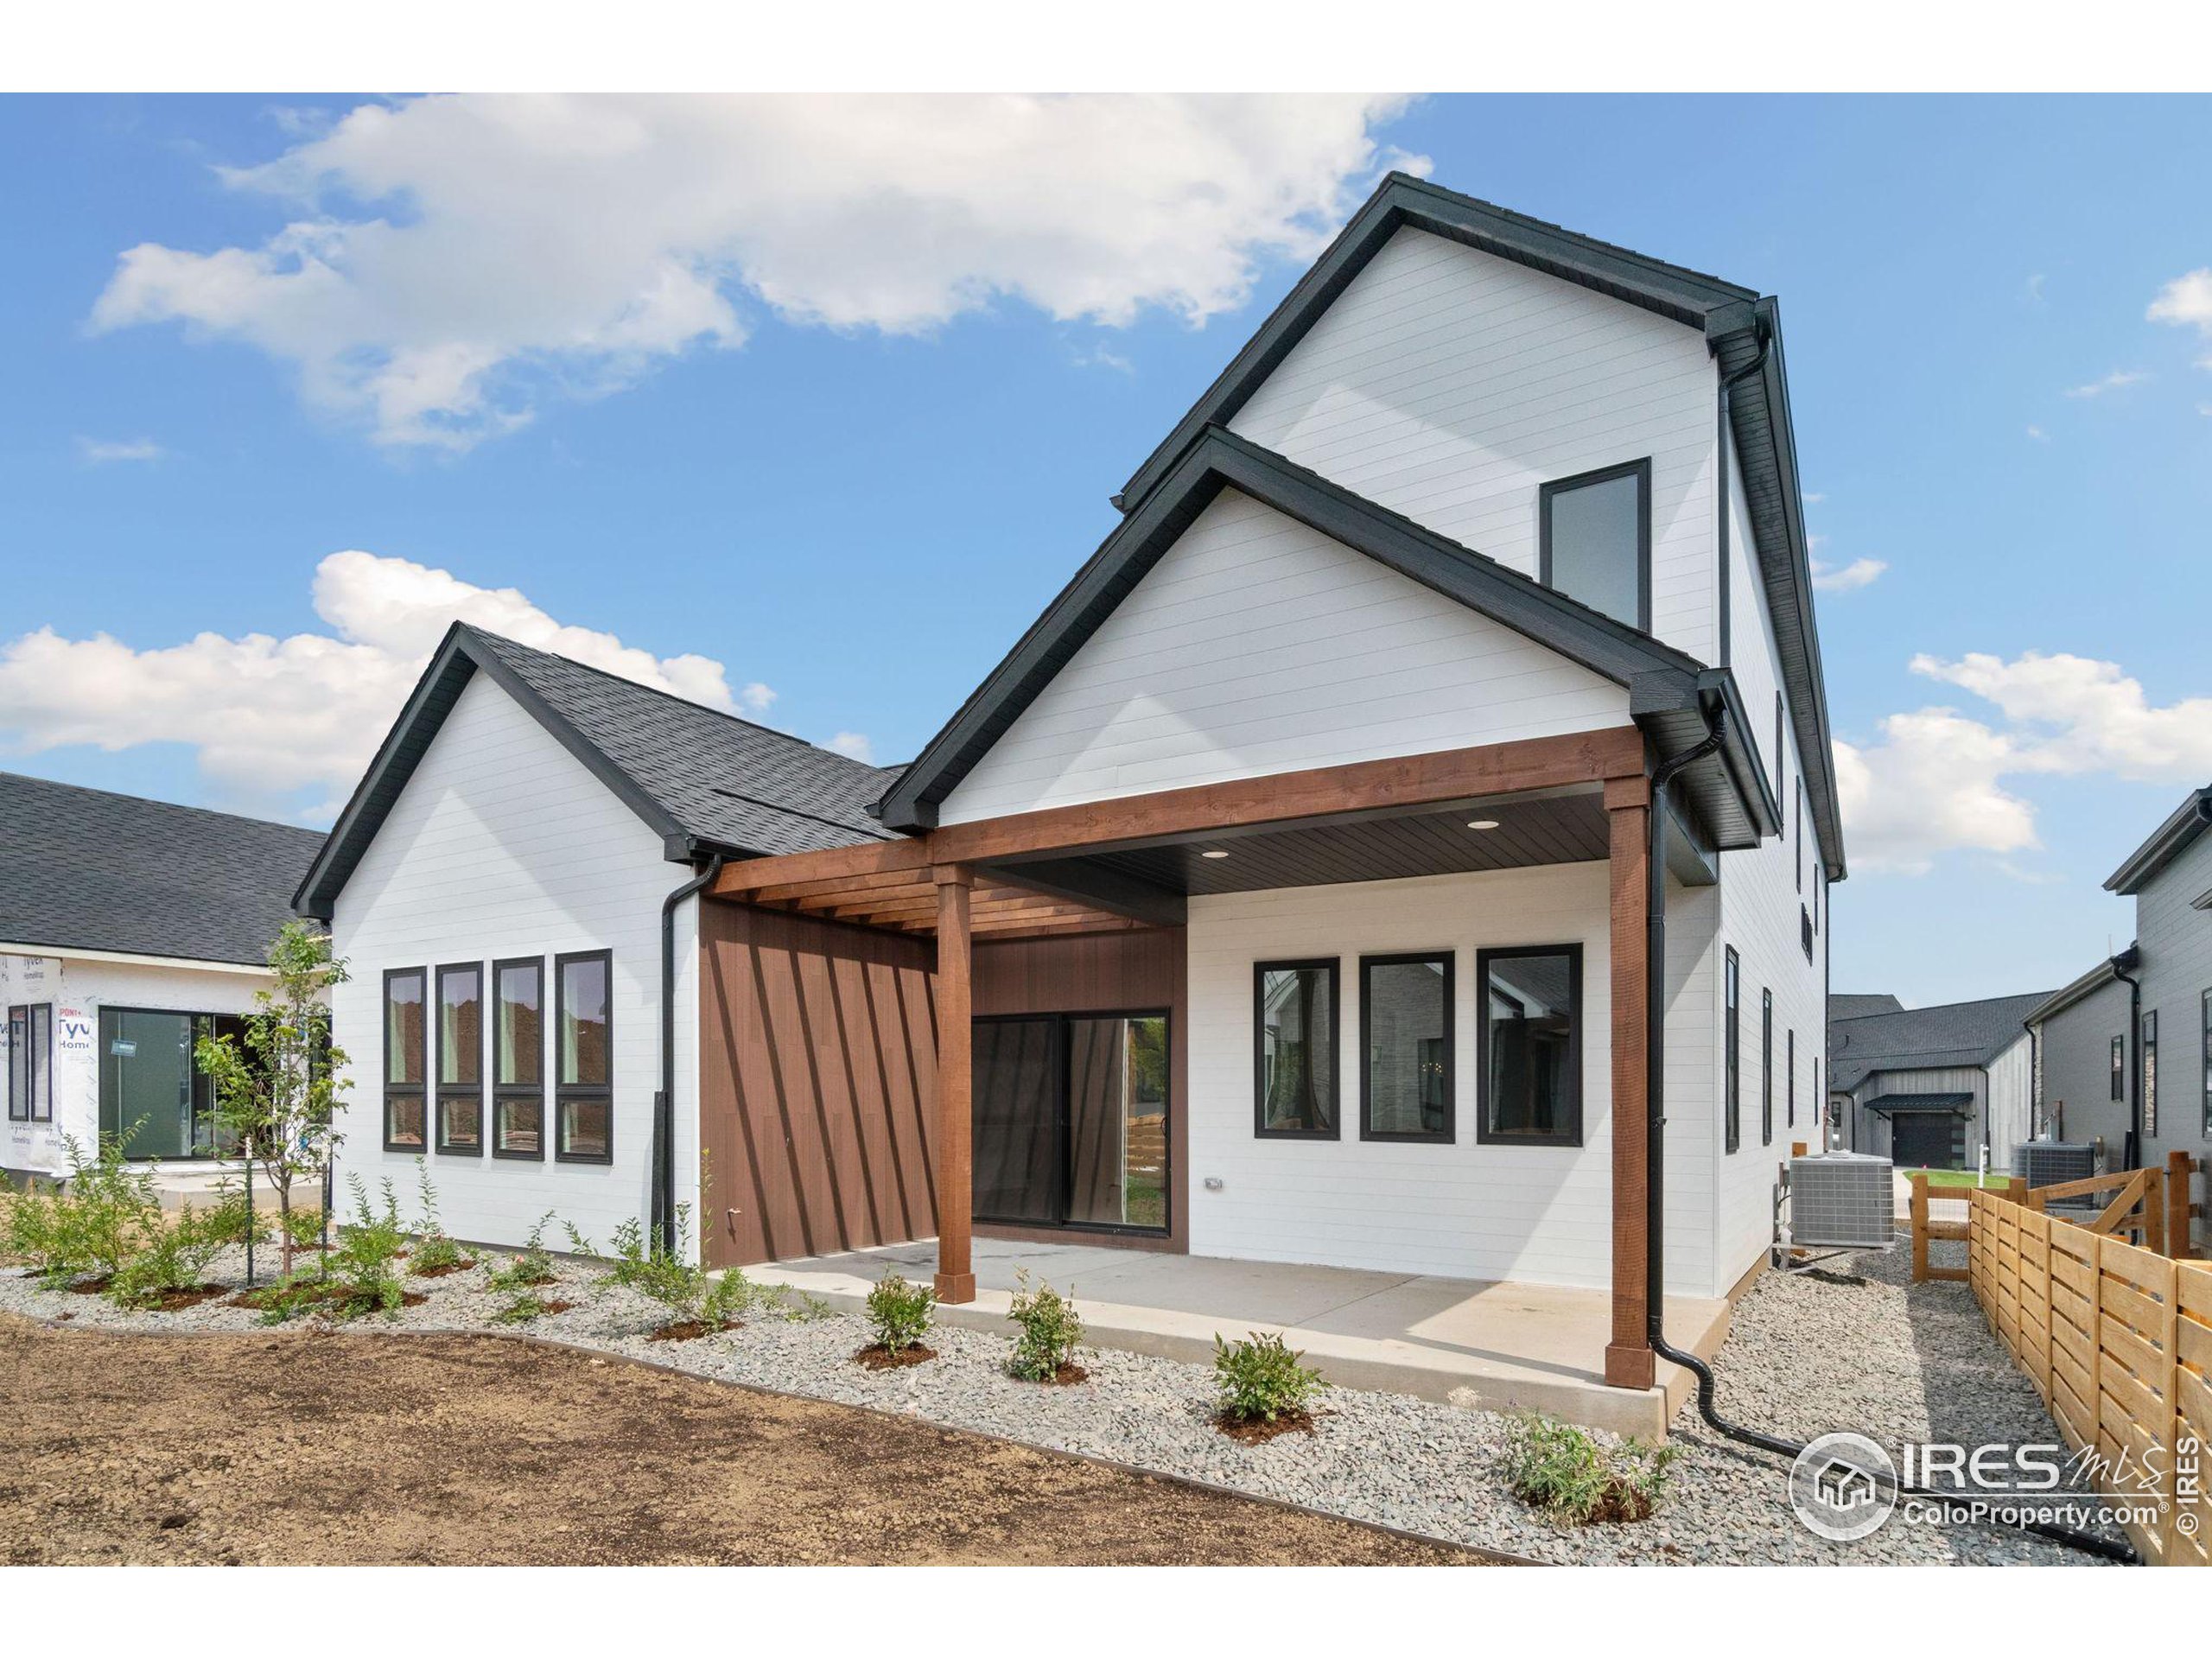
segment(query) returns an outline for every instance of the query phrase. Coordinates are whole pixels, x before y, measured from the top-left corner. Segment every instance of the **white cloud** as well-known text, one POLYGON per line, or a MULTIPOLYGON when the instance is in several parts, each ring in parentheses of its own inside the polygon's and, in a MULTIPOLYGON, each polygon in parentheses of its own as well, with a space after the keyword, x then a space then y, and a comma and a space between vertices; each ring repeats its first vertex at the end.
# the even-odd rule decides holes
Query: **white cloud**
POLYGON ((747 710, 754 715, 765 715, 778 699, 779 694, 766 684, 759 682, 753 682, 746 684, 738 694, 738 698, 747 710))
POLYGON ((1976 720, 1944 706, 1890 716, 1880 724, 1881 741, 1861 747, 1839 741, 1835 747, 1840 793, 1853 861, 1868 869, 1923 874, 1942 853, 1964 850, 2005 855, 2037 847, 2033 805, 2005 786, 2005 779, 2036 777, 2106 775, 2130 781, 2196 785, 2212 774, 2212 699, 2194 698, 2160 707, 2116 664, 2071 655, 2030 652, 2008 661, 1985 652, 1948 660, 1923 654, 1911 659, 1912 672, 1965 690, 1993 705, 2003 717, 2001 724, 1976 720))
MULTIPOLYGON (((2175 325, 2194 327, 2203 339, 2212 343, 2212 266, 2195 270, 2165 284, 2146 310, 2147 320, 2175 325)), ((2212 355, 2199 360, 2198 366, 2212 370, 2212 355)))
POLYGON ((2047 302, 2045 292, 2046 274, 2031 273, 2026 279, 2024 289, 2024 302, 2032 308, 2042 308, 2047 302))
POLYGON ((848 731, 839 731, 832 737, 825 747, 835 752, 863 763, 874 764, 874 753, 871 741, 866 734, 848 731))
POLYGON ((2068 389, 2063 395, 2070 398, 2091 399, 2142 383, 2152 378, 2147 372, 2114 370, 2097 380, 2068 389))
POLYGON ((96 330, 175 321, 197 336, 242 340, 295 368, 311 405, 364 423, 381 443, 460 448, 526 423, 549 391, 588 395, 622 387, 687 348, 742 345, 754 310, 797 324, 912 334, 1007 298, 1060 318, 1122 327, 1153 308, 1195 323, 1243 305, 1265 259, 1312 257, 1382 166, 1427 163, 1379 149, 1372 134, 1405 100, 1359 96, 593 98, 448 96, 363 105, 264 165, 222 170, 227 183, 287 203, 295 217, 259 245, 196 251, 149 243, 125 251, 91 316, 96 330))
POLYGON ((167 454, 162 446, 152 440, 143 438, 127 441, 102 441, 79 436, 76 441, 79 458, 90 465, 116 462, 150 461, 161 459, 167 454))
POLYGON ((1811 563, 1812 585, 1817 591, 1839 593, 1851 592, 1869 586, 1888 569, 1886 562, 1869 557, 1861 557, 1840 567, 1833 567, 1815 559, 1811 563))
POLYGON ((2030 423, 2025 429, 2026 435, 2031 440, 2040 442, 2050 442, 2049 435, 2046 431, 2039 426, 2030 423))
POLYGON ((1986 726, 1942 707, 1889 716, 1881 722, 1881 742, 1861 748, 1839 740, 1834 744, 1838 789, 1850 860, 1858 869, 1917 874, 1928 873, 1938 855, 1963 849, 2005 855, 2037 847, 2033 808, 1999 783, 2015 759, 2009 741, 1986 726))
POLYGON ((1802 497, 1802 503, 1808 505, 1824 503, 1827 497, 1822 493, 1804 493, 1802 497))
MULTIPOLYGON (((450 622, 461 620, 724 711, 735 706, 721 663, 694 654, 660 658, 605 632, 561 624, 513 588, 486 589, 420 563, 353 550, 331 554, 316 567, 314 608, 332 631, 289 636, 201 634, 175 645, 138 651, 105 634, 71 640, 44 626, 0 645, 0 732, 9 747, 29 753, 79 743, 113 752, 155 742, 189 746, 217 796, 248 810, 276 811, 304 788, 324 791, 305 817, 326 820, 343 804, 450 622)), ((747 707, 764 709, 775 694, 755 683, 741 694, 747 707)))

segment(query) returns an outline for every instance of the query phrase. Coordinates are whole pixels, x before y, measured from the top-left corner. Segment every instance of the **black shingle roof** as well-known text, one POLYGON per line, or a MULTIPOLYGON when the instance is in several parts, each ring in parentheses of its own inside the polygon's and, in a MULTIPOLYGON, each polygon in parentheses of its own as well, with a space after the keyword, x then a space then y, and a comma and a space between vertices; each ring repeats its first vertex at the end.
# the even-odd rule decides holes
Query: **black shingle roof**
POLYGON ((0 772, 0 944, 89 950, 232 963, 261 963, 271 938, 292 915, 291 895, 326 839, 320 831, 0 772))
POLYGON ((1903 1012, 1903 1004, 1899 999, 1891 994, 1852 994, 1831 993, 1827 999, 1827 1016, 1831 1022, 1881 1014, 1903 1012))
POLYGON ((467 682, 479 672, 486 674, 660 836, 671 860, 687 861, 712 853, 772 856, 896 837, 866 810, 901 775, 810 745, 799 739, 458 622, 448 632, 294 898, 302 912, 325 918, 467 682))
POLYGON ((644 790, 684 831, 701 841, 764 855, 777 855, 895 837, 866 810, 899 777, 897 769, 880 769, 781 733, 479 629, 467 630, 644 790))
POLYGON ((2039 992, 1831 1021, 1829 1030, 1830 1087, 1850 1091, 1873 1071, 1985 1065, 2024 1033, 2024 1019, 2051 994, 2039 992))

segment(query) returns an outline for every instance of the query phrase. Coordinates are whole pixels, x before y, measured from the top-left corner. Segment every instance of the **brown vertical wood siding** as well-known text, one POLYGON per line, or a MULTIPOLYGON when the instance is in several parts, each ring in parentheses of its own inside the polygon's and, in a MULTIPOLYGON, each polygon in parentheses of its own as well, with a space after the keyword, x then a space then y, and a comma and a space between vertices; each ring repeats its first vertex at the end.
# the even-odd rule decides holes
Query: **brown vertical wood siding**
POLYGON ((926 941, 730 904, 705 903, 702 915, 701 1123, 707 1166, 700 1231, 709 1266, 740 1265, 930 1236, 938 1226, 931 1190, 935 1064, 931 983, 934 948, 926 941))
MULTIPOLYGON (((935 1234, 933 944, 929 941, 724 902, 702 905, 701 1126, 707 1168, 699 1228, 707 1263, 721 1268, 904 1241, 935 1234)), ((977 943, 973 954, 976 1015, 1166 1009, 1171 1013, 1172 1233, 1160 1247, 1186 1249, 1187 1145, 1185 949, 1180 928, 977 943)))

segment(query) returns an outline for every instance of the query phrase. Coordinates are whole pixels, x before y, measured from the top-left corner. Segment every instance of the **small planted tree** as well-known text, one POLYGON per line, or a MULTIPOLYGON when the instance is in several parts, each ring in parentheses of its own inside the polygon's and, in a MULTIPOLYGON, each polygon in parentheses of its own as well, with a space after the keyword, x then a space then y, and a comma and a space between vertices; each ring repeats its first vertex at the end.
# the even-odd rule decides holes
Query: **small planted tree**
POLYGON ((232 1140, 251 1171, 257 1166, 277 1197, 285 1273, 292 1271, 296 1250, 291 1198, 296 1180, 322 1171, 340 1139, 333 1127, 333 1116, 350 1083, 343 1075, 347 1056, 331 1044, 327 993, 348 976, 344 961, 333 957, 329 938, 302 922, 287 922, 268 949, 267 960, 276 988, 256 992, 256 1010, 245 1019, 243 1038, 229 1035, 204 1039, 195 1046, 196 1063, 212 1081, 218 1133, 232 1140))

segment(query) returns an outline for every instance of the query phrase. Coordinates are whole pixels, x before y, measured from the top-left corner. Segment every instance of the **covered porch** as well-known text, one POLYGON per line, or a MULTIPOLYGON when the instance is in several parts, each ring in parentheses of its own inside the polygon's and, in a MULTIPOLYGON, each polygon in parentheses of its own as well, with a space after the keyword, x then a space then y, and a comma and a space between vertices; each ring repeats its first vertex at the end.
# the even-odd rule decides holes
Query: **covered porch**
MULTIPOLYGON (((1646 729, 1632 725, 1217 783, 925 829, 894 840, 732 864, 709 887, 714 901, 911 940, 925 953, 934 1044, 915 1103, 925 1121, 930 1184, 926 1244, 882 1229, 863 1241, 891 1254, 843 1255, 818 1238, 755 1254, 798 1285, 844 1294, 870 1265, 928 1271, 941 1305, 995 1323, 1025 1248, 1057 1284, 1074 1273, 1093 1326, 1154 1351, 1210 1339, 1220 1322, 1280 1325, 1338 1370, 1514 1403, 1562 1403, 1591 1389, 1628 1391, 1618 1408, 1581 1404, 1571 1414, 1593 1422, 1616 1408, 1649 1429, 1665 1421, 1646 1332, 1648 909, 1654 808, 1646 729), (1509 879, 1523 871, 1573 876, 1592 985, 1582 1067, 1593 1081, 1587 1141, 1568 1186, 1522 1182, 1465 1121, 1442 1136, 1529 1198, 1518 1213, 1462 1214, 1432 1185, 1421 1227, 1440 1236, 1484 1225, 1535 1241, 1517 1260, 1535 1261, 1556 1214, 1580 1230, 1586 1269, 1529 1274, 1587 1287, 1538 1287, 1518 1279, 1288 1266, 1285 1249, 1190 1243, 1192 1205, 1224 1185, 1188 1155, 1191 1113, 1251 1113, 1226 1052, 1251 1053, 1253 1015, 1220 989, 1185 1018, 1179 971, 1173 995, 1138 1001, 1169 1012, 1173 1048, 1166 1152, 1168 1224, 1159 1229, 1025 1230, 978 1222, 976 1164, 978 976, 1003 1000, 1034 951, 1105 937, 1161 942, 1179 961, 1201 955, 1180 938, 1194 908, 1224 898, 1323 890, 1352 907, 1319 936, 1328 949, 1360 957, 1363 882, 1420 917, 1423 877, 1509 879), (1207 1077, 1190 1077, 1192 1026, 1211 1048, 1207 1077)), ((1714 880, 1711 802, 1736 795, 1719 755, 1682 798, 1661 804, 1656 845, 1675 880, 1690 886, 1714 880)), ((1023 1010, 1089 1014, 1135 1006, 1061 951, 1052 961, 1052 991, 1022 986, 1023 1010)), ((1376 1146, 1363 1122, 1337 1122, 1330 1135, 1350 1158, 1412 1149, 1376 1146)), ((1449 915, 1408 921, 1407 945, 1450 943, 1467 928, 1449 915)), ((1680 1342, 1719 1331, 1722 1304, 1684 1305, 1680 1342)), ((1471 1096, 1478 1046, 1462 1039, 1461 1092, 1471 1096)), ((1405 1173, 1418 1212, 1423 1174, 1405 1173)), ((1331 1180, 1318 1160, 1298 1179, 1331 1180)), ((1345 1098, 1357 1100, 1359 1084, 1345 1067, 1345 1098)), ((1703 725, 1694 702, 1677 717, 1703 725)))
MULTIPOLYGON (((1688 1372, 1662 1364, 1657 1387, 1633 1391, 1608 1384, 1605 1369, 1612 1311, 1606 1291, 1141 1252, 1081 1242, 1048 1243, 981 1237, 970 1248, 976 1288, 971 1300, 939 1307, 942 1321, 1005 1334, 1007 1305, 1020 1272, 1075 1295, 1088 1344, 1200 1364, 1211 1363, 1216 1333, 1235 1340, 1254 1332, 1279 1333, 1333 1383, 1492 1409, 1532 1409, 1649 1440, 1659 1437, 1692 1388, 1688 1372)), ((817 1296, 842 1311, 861 1312, 870 1285, 890 1270, 919 1281, 936 1272, 936 1240, 769 1263, 754 1275, 817 1296)), ((1730 1305, 1726 1300, 1669 1296, 1666 1306, 1670 1336, 1708 1359, 1726 1338, 1730 1305)))

